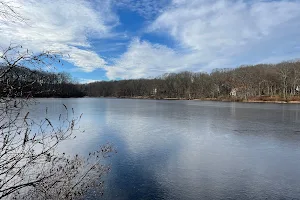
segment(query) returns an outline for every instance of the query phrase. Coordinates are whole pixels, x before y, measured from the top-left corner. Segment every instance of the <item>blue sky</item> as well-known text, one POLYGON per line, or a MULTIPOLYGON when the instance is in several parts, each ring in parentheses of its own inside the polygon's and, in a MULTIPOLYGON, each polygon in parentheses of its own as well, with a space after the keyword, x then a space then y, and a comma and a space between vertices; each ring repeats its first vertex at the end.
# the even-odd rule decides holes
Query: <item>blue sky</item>
POLYGON ((184 71, 203 72, 208 72, 216 68, 230 68, 245 64, 268 63, 279 62, 285 60, 298 59, 300 55, 300 1, 296 0, 181 0, 100 0, 90 1, 78 0, 74 1, 66 0, 7 0, 17 11, 28 20, 28 24, 16 23, 3 23, 0 27, 0 45, 3 49, 11 41, 22 45, 36 52, 47 50, 58 51, 64 55, 70 55, 63 58, 64 65, 57 70, 69 72, 78 82, 89 82, 97 80, 105 80, 154 77, 167 73, 184 71))

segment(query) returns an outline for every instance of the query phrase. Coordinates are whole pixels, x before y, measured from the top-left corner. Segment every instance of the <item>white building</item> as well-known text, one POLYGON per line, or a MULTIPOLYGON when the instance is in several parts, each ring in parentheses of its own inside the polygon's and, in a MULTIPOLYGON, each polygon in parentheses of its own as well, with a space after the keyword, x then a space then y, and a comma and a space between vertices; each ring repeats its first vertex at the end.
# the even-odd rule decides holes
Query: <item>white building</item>
POLYGON ((237 90, 237 88, 233 88, 230 93, 230 96, 232 96, 236 97, 237 95, 238 88, 237 90))

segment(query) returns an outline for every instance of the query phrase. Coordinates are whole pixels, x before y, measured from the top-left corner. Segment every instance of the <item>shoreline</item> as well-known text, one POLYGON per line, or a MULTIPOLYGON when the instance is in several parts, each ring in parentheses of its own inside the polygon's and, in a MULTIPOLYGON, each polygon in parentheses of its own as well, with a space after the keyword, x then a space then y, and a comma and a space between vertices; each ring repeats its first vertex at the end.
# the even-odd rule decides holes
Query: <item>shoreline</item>
MULTIPOLYGON (((155 100, 162 100, 175 101, 179 100, 194 101, 210 101, 225 102, 229 102, 248 103, 268 103, 285 104, 300 104, 300 99, 299 101, 297 100, 284 101, 280 100, 259 100, 251 99, 247 100, 233 99, 226 99, 208 98, 196 99, 178 98, 154 98, 148 97, 138 96, 136 97, 97 97, 100 98, 105 98, 124 99, 136 99, 155 100)), ((84 98, 96 98, 94 97, 90 97, 88 96, 84 98)))
POLYGON ((88 96, 85 96, 81 97, 32 97, 35 99, 40 99, 38 98, 45 99, 43 98, 47 99, 54 98, 52 99, 60 98, 64 99, 73 98, 103 98, 122 99, 135 99, 154 100, 159 100, 176 101, 180 100, 191 101, 210 101, 225 102, 229 102, 248 103, 267 103, 286 104, 300 104, 300 100, 291 100, 287 101, 279 100, 261 100, 251 99, 247 100, 235 99, 231 99, 223 98, 225 99, 209 98, 194 99, 180 98, 162 98, 146 97, 142 96, 132 97, 102 97, 104 96, 98 97, 88 96))

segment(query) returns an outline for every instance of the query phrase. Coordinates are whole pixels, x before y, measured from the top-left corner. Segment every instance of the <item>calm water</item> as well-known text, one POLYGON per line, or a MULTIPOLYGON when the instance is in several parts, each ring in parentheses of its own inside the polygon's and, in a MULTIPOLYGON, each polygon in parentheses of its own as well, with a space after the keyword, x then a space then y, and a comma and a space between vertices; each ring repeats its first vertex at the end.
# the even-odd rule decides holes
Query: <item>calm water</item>
POLYGON ((75 113, 84 113, 80 124, 86 132, 64 146, 63 150, 69 153, 79 153, 83 155, 92 150, 96 150, 98 146, 107 142, 113 143, 119 152, 108 161, 112 164, 112 172, 106 176, 106 190, 102 199, 221 199, 300 199, 300 105, 256 104, 217 102, 183 101, 130 100, 122 99, 84 98, 82 99, 40 99, 32 114, 36 117, 43 117, 45 113, 45 107, 48 107, 48 118, 56 118, 63 109, 63 103, 75 109, 75 113))

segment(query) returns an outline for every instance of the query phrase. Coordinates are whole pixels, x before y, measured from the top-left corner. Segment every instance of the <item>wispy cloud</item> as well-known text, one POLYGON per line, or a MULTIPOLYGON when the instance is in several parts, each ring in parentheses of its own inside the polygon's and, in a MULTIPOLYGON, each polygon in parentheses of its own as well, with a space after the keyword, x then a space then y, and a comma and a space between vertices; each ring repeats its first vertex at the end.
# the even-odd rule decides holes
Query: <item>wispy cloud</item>
POLYGON ((151 43, 147 41, 142 41, 137 38, 132 41, 127 50, 120 58, 116 59, 113 66, 105 67, 107 77, 110 79, 115 79, 119 78, 123 79, 142 78, 156 77, 163 74, 168 73, 184 71, 188 70, 196 72, 205 71, 211 68, 215 68, 218 66, 223 66, 228 63, 228 60, 224 58, 220 58, 217 60, 211 61, 211 57, 207 57, 200 60, 198 52, 194 51, 189 51, 175 50, 164 45, 156 44, 151 43))
POLYGON ((230 47, 242 46, 254 40, 265 39, 265 37, 272 37, 278 35, 277 31, 284 33, 294 31, 295 27, 291 30, 286 30, 280 29, 287 25, 296 25, 299 20, 300 14, 298 11, 300 7, 300 1, 233 1, 229 0, 205 1, 195 1, 191 0, 187 1, 181 0, 182 1, 175 0, 171 8, 156 19, 150 28, 152 31, 166 31, 176 39, 184 46, 203 51, 217 50, 225 53, 230 47))
POLYGON ((123 78, 127 79, 132 78, 136 78, 156 76, 158 74, 172 71, 172 68, 176 67, 180 67, 179 63, 174 62, 178 56, 175 51, 162 45, 154 44, 145 41, 141 41, 137 38, 132 41, 127 50, 121 57, 115 60, 115 64, 112 66, 104 68, 107 70, 107 77, 110 79, 123 78))
POLYGON ((150 19, 156 16, 161 13, 162 13, 165 8, 171 1, 172 0, 138 0, 140 1, 132 0, 115 0, 114 3, 117 7, 126 8, 138 13, 140 15, 147 19, 150 19))
POLYGON ((34 51, 51 50, 58 51, 66 55, 64 59, 85 72, 90 72, 98 68, 104 68, 109 79, 124 78, 156 77, 164 73, 177 72, 185 70, 194 71, 209 71, 214 68, 234 67, 243 64, 254 64, 262 61, 273 62, 292 59, 300 57, 300 51, 298 47, 300 43, 300 0, 276 0, 272 1, 252 0, 144 0, 137 1, 131 0, 100 0, 94 1, 78 0, 74 1, 68 0, 4 0, 10 2, 23 17, 27 19, 27 23, 1 23, 0 30, 0 46, 5 48, 11 41, 20 44, 34 51), (150 26, 137 29, 135 38, 128 38, 120 40, 120 36, 126 37, 125 23, 121 29, 117 28, 120 23, 119 18, 124 16, 119 16, 114 12, 119 9, 127 9, 140 14, 148 23, 138 22, 150 26), (169 37, 176 43, 175 47, 168 46, 161 40, 155 40, 161 35, 169 37), (143 40, 143 30, 147 30, 147 35, 155 34, 155 37, 143 40))
POLYGON ((172 4, 148 27, 149 32, 163 33, 169 35, 180 45, 180 49, 171 49, 162 45, 154 45, 145 41, 134 41, 129 47, 127 52, 118 59, 115 66, 108 68, 107 76, 111 78, 134 78, 159 75, 165 72, 169 72, 186 70, 197 71, 208 71, 213 68, 234 67, 241 64, 250 64, 266 59, 271 62, 273 60, 278 60, 278 57, 290 59, 300 55, 300 51, 293 47, 300 43, 300 1, 255 1, 211 0, 173 0, 172 4), (292 48, 294 53, 289 53, 292 48))
POLYGON ((82 84, 86 84, 94 82, 100 81, 102 80, 91 79, 79 78, 75 80, 82 84))
POLYGON ((81 0, 72 1, 68 0, 55 0, 51 1, 43 0, 15 0, 9 2, 22 17, 26 19, 26 23, 2 23, 0 27, 0 38, 1 36, 0 46, 5 47, 11 41, 15 43, 20 44, 34 51, 52 50, 60 52, 64 54, 69 54, 64 59, 77 66, 84 71, 89 72, 106 64, 105 60, 98 55, 92 50, 89 41, 89 37, 98 38, 105 38, 110 37, 112 27, 118 22, 118 18, 110 10, 110 0, 103 0, 97 4, 97 2, 91 3, 87 1, 81 0), (93 9, 97 6, 97 10, 93 9))

